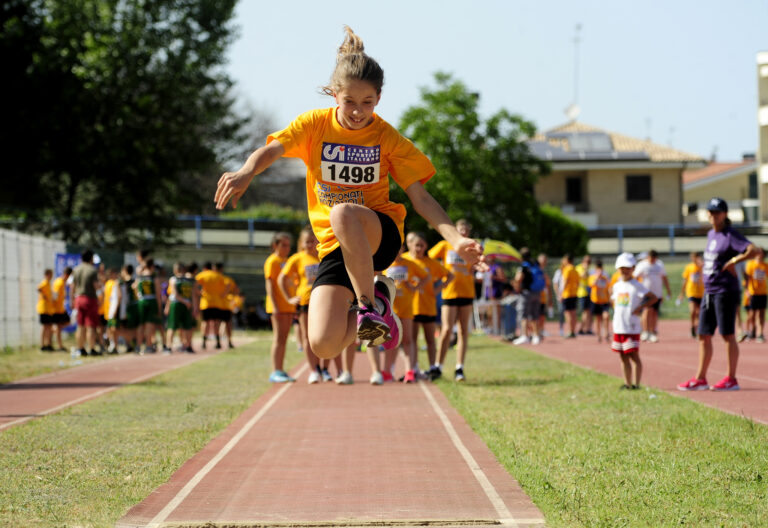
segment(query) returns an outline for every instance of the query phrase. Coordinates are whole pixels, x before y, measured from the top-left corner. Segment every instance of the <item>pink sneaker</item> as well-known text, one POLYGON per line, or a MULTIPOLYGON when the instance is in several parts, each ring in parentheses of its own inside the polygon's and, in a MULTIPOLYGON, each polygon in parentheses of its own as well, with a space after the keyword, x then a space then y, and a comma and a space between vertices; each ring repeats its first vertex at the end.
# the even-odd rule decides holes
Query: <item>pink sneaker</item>
POLYGON ((397 292, 394 280, 383 275, 377 275, 374 279, 375 296, 381 301, 384 306, 384 310, 381 316, 389 328, 389 336, 382 342, 375 344, 381 345, 383 350, 391 350, 395 349, 400 345, 402 333, 402 326, 399 317, 393 312, 392 307, 397 292))
POLYGON ((717 391, 724 391, 739 390, 740 388, 736 379, 730 376, 726 376, 720 381, 716 384, 710 387, 710 390, 717 391))
POLYGON ((383 370, 382 373, 383 381, 386 382, 393 382, 394 378, 390 371, 386 371, 388 370, 383 370))
POLYGON ((357 318, 357 335, 361 342, 367 343, 367 346, 377 346, 385 341, 390 332, 390 328, 382 316, 371 306, 358 309, 357 318))
POLYGON ((678 390, 684 391, 699 390, 705 390, 709 388, 708 382, 704 379, 693 378, 677 386, 678 390))
POLYGON ((380 346, 385 350, 391 350, 397 348, 401 342, 402 328, 399 318, 392 310, 391 306, 396 292, 394 281, 390 278, 383 276, 376 276, 374 281, 375 295, 384 306, 383 314, 379 314, 374 307, 366 307, 359 310, 357 321, 358 325, 357 334, 361 341, 367 341, 368 346, 380 346))
POLYGON ((405 374, 403 381, 405 383, 415 383, 416 381, 416 374, 414 370, 408 370, 405 374))

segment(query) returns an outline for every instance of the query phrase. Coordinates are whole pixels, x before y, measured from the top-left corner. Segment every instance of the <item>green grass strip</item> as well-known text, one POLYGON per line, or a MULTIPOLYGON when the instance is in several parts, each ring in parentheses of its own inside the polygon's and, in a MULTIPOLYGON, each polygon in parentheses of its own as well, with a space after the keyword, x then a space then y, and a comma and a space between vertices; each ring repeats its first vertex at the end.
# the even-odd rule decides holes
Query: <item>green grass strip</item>
POLYGON ((459 411, 538 506, 551 527, 593 526, 768 526, 768 428, 744 418, 724 413, 658 390, 619 391, 620 380, 482 337, 473 336, 465 368, 468 380, 464 385, 441 379, 438 384, 455 408, 459 411))

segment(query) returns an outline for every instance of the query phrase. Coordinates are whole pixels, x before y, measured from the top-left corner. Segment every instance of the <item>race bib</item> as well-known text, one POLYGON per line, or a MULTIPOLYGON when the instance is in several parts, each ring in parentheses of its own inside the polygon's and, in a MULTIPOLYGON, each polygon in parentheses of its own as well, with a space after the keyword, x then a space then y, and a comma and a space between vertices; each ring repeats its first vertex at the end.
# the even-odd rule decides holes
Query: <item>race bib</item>
POLYGON ((386 275, 390 278, 394 280, 406 281, 408 277, 408 270, 406 266, 394 266, 386 269, 386 275))
POLYGON ((453 266, 461 266, 465 265, 465 261, 460 257, 459 253, 453 250, 447 251, 446 260, 447 263, 453 266))
POLYGON ((323 182, 347 186, 362 186, 378 183, 380 179, 380 145, 368 147, 323 142, 321 154, 321 170, 323 182))
POLYGON ((305 266, 304 272, 307 282, 309 285, 313 284, 318 275, 319 264, 313 264, 305 266))

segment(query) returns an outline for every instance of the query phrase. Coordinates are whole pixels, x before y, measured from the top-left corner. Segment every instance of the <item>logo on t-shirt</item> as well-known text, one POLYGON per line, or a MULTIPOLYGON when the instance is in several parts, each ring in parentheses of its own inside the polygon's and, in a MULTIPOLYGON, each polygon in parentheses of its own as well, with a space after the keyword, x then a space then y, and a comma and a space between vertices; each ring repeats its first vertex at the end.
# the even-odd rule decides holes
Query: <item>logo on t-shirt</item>
POLYGON ((378 182, 380 178, 380 146, 362 146, 330 143, 324 142, 321 152, 321 164, 322 182, 331 183, 338 185, 353 186, 371 185, 378 182))

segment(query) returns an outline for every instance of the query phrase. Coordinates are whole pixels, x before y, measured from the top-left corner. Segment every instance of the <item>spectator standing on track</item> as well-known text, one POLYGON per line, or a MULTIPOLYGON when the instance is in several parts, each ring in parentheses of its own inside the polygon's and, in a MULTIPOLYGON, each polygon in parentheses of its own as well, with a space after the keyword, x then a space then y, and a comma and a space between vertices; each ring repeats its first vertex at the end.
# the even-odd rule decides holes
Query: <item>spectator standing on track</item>
POLYGON ((67 288, 67 284, 72 272, 72 267, 66 267, 61 276, 57 277, 54 281, 52 289, 54 309, 54 332, 58 348, 57 351, 65 351, 62 340, 62 330, 70 324, 70 317, 66 310, 67 288))
POLYGON ((649 289, 658 298, 655 304, 646 308, 643 315, 643 332, 641 335, 641 341, 647 341, 653 343, 658 342, 658 333, 657 329, 661 303, 663 298, 663 290, 666 289, 668 298, 672 296, 664 264, 658 257, 658 253, 654 250, 649 250, 647 260, 646 258, 635 267, 634 276, 649 289))
MULTIPOLYGON (((428 277, 428 272, 411 260, 403 257, 408 248, 404 244, 394 262, 385 272, 387 276, 394 280, 397 291, 393 305, 393 309, 400 319, 403 329, 403 337, 400 347, 404 354, 406 371, 403 377, 404 383, 411 383, 416 382, 417 348, 414 339, 414 296, 422 281, 428 277)), ((393 375, 393 369, 396 358, 397 350, 385 354, 384 372, 388 372, 393 375)))
POLYGON ((163 311, 161 296, 161 284, 155 268, 155 264, 153 258, 149 258, 144 261, 143 273, 137 274, 136 278, 132 285, 136 294, 138 301, 139 329, 140 353, 156 353, 155 340, 155 333, 157 329, 162 333, 162 326, 161 315, 163 311))
POLYGON ((537 345, 541 342, 538 326, 541 301, 541 292, 546 288, 546 281, 543 273, 537 262, 533 260, 529 249, 525 247, 520 250, 522 260, 521 265, 516 274, 514 280, 516 289, 519 293, 519 302, 517 310, 521 318, 521 335, 512 342, 516 345, 528 344, 537 345))
MULTIPOLYGON (((472 316, 475 291, 474 286, 474 273, 471 263, 466 262, 459 253, 447 240, 442 240, 430 249, 428 253, 430 257, 439 261, 453 274, 453 280, 445 284, 442 290, 441 323, 441 328, 438 346, 437 368, 429 375, 435 379, 441 377, 443 365, 451 339, 454 325, 458 325, 456 349, 456 364, 454 374, 454 381, 466 381, 463 368, 467 350, 470 320, 472 316)), ((467 220, 461 219, 456 222, 456 228, 463 239, 469 239, 472 226, 467 220)), ((478 248, 478 243, 473 241, 478 248)))
POLYGON ((235 347, 232 340, 233 298, 239 295, 239 289, 235 281, 224 273, 224 262, 217 262, 214 267, 216 272, 220 273, 224 287, 220 301, 221 325, 223 325, 224 333, 227 339, 227 344, 229 350, 235 347))
POLYGON ((197 325, 194 316, 194 308, 199 302, 196 285, 194 279, 186 276, 186 269, 183 263, 175 262, 173 269, 174 274, 169 280, 169 295, 165 310, 167 317, 166 344, 169 348, 173 347, 174 334, 178 330, 181 344, 180 351, 188 353, 194 353, 192 346, 192 339, 194 331, 197 325))
POLYGON ((99 324, 99 308, 98 293, 99 285, 97 269, 93 265, 94 253, 87 248, 81 255, 81 263, 74 269, 72 274, 73 286, 70 293, 71 300, 70 305, 77 309, 77 322, 76 339, 77 347, 81 355, 102 355, 101 351, 95 349, 96 339, 96 330, 99 324))
POLYGON ((542 253, 537 256, 538 265, 544 276, 545 282, 545 288, 542 290, 540 300, 540 308, 538 326, 539 336, 541 340, 545 335, 545 324, 548 316, 552 318, 553 312, 553 301, 552 290, 553 286, 552 282, 547 271, 548 259, 546 254, 542 253))
POLYGON ((608 277, 604 274, 603 264, 602 260, 598 258, 595 264, 595 271, 589 278, 590 297, 592 314, 595 321, 598 338, 598 342, 602 341, 603 335, 608 342, 609 337, 609 321, 610 315, 609 311, 611 296, 608 277))
POLYGON ((53 269, 45 269, 43 280, 37 285, 38 299, 36 308, 39 316, 39 321, 41 325, 41 335, 40 339, 41 345, 40 351, 53 351, 52 342, 54 315, 54 308, 52 288, 53 269))
POLYGON ((705 292, 702 304, 698 330, 699 340, 699 364, 695 377, 677 386, 681 390, 703 390, 710 388, 706 379, 707 372, 713 355, 712 339, 715 329, 719 328, 726 346, 728 364, 727 375, 710 389, 714 390, 739 390, 739 385, 736 376, 739 352, 738 344, 735 335, 735 315, 739 307, 739 283, 734 267, 739 263, 749 259, 757 253, 757 248, 739 232, 731 227, 731 222, 727 215, 728 209, 727 203, 721 198, 715 197, 708 202, 709 221, 712 227, 708 233, 703 269, 705 292))
POLYGON ((284 361, 288 336, 294 320, 296 307, 287 300, 294 296, 294 284, 286 293, 288 297, 282 294, 279 284, 278 279, 291 251, 292 236, 286 232, 278 232, 273 237, 271 245, 273 252, 266 260, 264 266, 264 272, 266 292, 266 310, 270 317, 272 325, 273 337, 270 353, 273 370, 269 378, 270 382, 277 383, 292 382, 296 380, 284 371, 284 361))
POLYGON ((588 283, 589 277, 592 271, 591 266, 592 261, 590 255, 585 255, 582 259, 581 263, 574 267, 579 277, 579 282, 577 294, 581 318, 580 324, 579 335, 593 335, 592 326, 592 314, 590 296, 590 292, 588 283))
MULTIPOLYGON (((428 368, 423 374, 417 370, 417 376, 431 377, 438 371, 436 337, 437 317, 437 296, 444 286, 452 281, 454 276, 443 264, 427 255, 427 243, 424 234, 417 232, 410 232, 406 238, 408 253, 402 256, 415 263, 425 271, 427 275, 416 290, 413 299, 413 342, 418 346, 419 329, 422 328, 427 350, 428 368)), ((417 359, 413 369, 418 369, 418 353, 417 359)))
POLYGON ((578 293, 580 277, 573 264, 573 256, 567 253, 563 258, 561 265, 562 281, 562 304, 565 315, 566 329, 567 333, 566 338, 576 338, 577 315, 578 293))
POLYGON ((103 325, 106 329, 107 341, 107 351, 112 354, 117 353, 117 320, 110 316, 115 313, 114 306, 117 297, 116 293, 119 288, 117 271, 113 268, 107 268, 106 273, 102 297, 102 309, 101 313, 103 320, 103 325))
POLYGON ((704 292, 704 287, 702 271, 703 262, 700 252, 692 252, 690 255, 691 262, 684 268, 682 275, 683 280, 680 293, 678 298, 681 302, 684 298, 687 298, 690 317, 691 331, 691 337, 696 338, 701 303, 704 292))
POLYGON ((764 252, 761 248, 757 248, 758 252, 756 256, 747 262, 745 269, 745 279, 750 298, 749 312, 748 312, 750 332, 749 338, 755 340, 759 343, 765 343, 764 331, 766 302, 766 295, 768 291, 766 280, 768 272, 768 264, 765 263, 764 252))
POLYGON ((563 305, 563 291, 564 283, 562 271, 563 271, 563 260, 561 260, 561 264, 557 268, 554 273, 551 281, 554 298, 557 303, 559 334, 562 338, 565 334, 564 330, 565 318, 565 311, 563 305))
POLYGON ((320 359, 313 353, 308 335, 308 320, 309 304, 312 286, 317 276, 319 261, 317 249, 317 239, 310 227, 305 227, 300 233, 297 245, 298 252, 289 257, 279 273, 276 283, 282 295, 292 305, 296 307, 299 326, 299 337, 301 345, 311 369, 308 378, 308 384, 314 384, 328 378, 323 376, 323 370, 320 359))
POLYGON ((624 383, 620 389, 639 389, 642 372, 642 363, 639 356, 640 333, 642 328, 641 317, 642 312, 645 307, 655 302, 656 296, 642 284, 633 277, 633 269, 636 263, 634 256, 630 253, 623 253, 616 259, 616 267, 621 273, 621 279, 615 283, 611 296, 614 310, 612 350, 620 355, 624 383))

